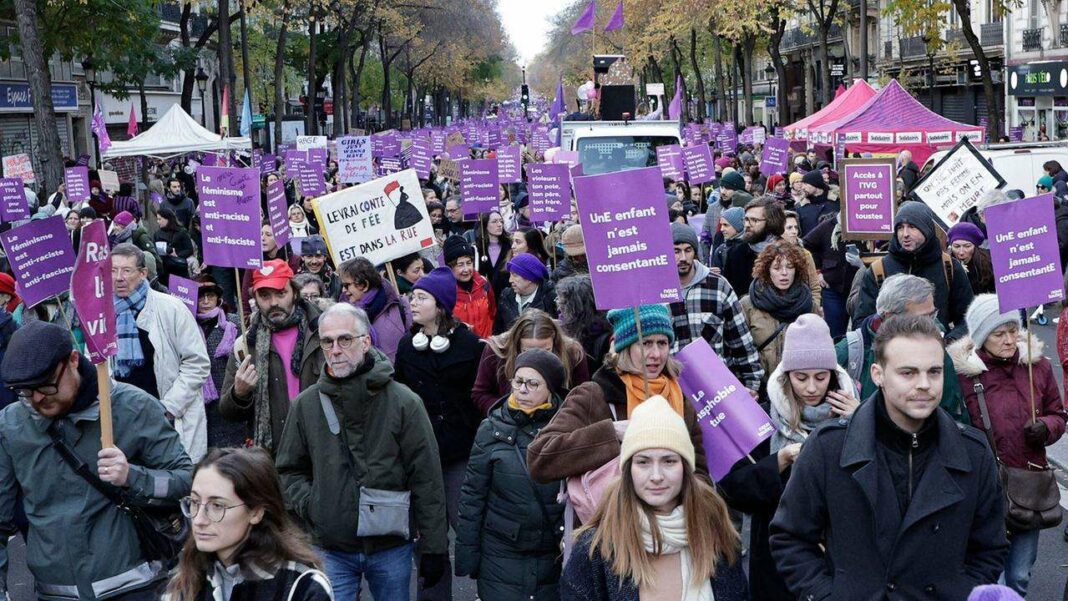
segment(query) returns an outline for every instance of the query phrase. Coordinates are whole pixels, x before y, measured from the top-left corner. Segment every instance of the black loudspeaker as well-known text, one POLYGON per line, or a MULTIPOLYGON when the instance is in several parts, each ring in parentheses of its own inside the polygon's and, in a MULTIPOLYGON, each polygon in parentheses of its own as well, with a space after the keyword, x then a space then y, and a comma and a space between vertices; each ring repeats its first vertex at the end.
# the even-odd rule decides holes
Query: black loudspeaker
POLYGON ((623 120, 623 113, 630 113, 630 119, 634 119, 636 106, 635 95, 635 87, 631 85, 619 85, 613 86, 601 85, 600 90, 600 118, 607 121, 614 120, 623 120))

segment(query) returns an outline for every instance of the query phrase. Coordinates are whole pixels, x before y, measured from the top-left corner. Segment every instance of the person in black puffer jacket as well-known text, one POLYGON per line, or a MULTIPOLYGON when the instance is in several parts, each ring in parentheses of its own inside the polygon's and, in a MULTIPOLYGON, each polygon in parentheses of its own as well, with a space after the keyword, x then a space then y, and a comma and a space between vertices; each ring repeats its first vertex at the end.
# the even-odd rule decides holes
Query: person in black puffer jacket
POLYGON ((822 172, 818 170, 807 172, 803 177, 803 187, 808 199, 794 208, 798 214, 801 228, 801 235, 804 236, 815 229, 825 217, 837 214, 840 209, 839 201, 831 201, 828 197, 829 187, 823 176, 822 172))

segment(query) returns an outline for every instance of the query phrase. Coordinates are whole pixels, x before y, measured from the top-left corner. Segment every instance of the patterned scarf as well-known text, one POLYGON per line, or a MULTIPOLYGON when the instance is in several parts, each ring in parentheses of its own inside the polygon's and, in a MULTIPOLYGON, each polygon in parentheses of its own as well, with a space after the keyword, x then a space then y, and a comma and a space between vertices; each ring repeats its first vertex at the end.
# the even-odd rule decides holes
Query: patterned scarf
MULTIPOLYGON (((206 313, 198 313, 196 317, 199 323, 211 320, 216 320, 216 327, 223 328, 223 337, 213 354, 216 359, 228 357, 231 352, 237 337, 237 327, 229 321, 221 307, 216 308, 206 313)), ((219 399, 219 394, 214 383, 213 378, 209 375, 202 388, 205 404, 219 399)))
POLYGON ((139 338, 136 317, 144 307, 149 288, 147 280, 143 280, 140 285, 125 298, 114 297, 114 305, 116 316, 116 325, 118 344, 118 350, 115 361, 115 375, 120 378, 128 376, 132 367, 141 367, 144 363, 144 357, 139 338))
POLYGON ((273 449, 272 423, 270 397, 269 368, 269 358, 272 334, 293 327, 297 328, 296 342, 293 353, 289 361, 289 366, 293 374, 299 377, 303 353, 303 343, 306 313, 301 301, 297 301, 292 314, 281 324, 277 325, 270 323, 262 313, 258 313, 252 322, 248 335, 250 339, 248 348, 253 349, 253 362, 257 371, 258 379, 255 394, 254 413, 255 417, 254 434, 254 445, 267 449, 273 449))

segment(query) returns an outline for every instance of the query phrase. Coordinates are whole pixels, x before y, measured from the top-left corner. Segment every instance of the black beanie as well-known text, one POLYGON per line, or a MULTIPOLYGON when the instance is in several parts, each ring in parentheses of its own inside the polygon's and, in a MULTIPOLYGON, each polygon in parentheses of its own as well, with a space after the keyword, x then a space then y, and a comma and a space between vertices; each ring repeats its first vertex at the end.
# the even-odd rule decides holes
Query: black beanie
POLYGON ((475 249, 461 236, 449 236, 446 240, 443 246, 443 253, 446 264, 450 264, 462 257, 466 256, 473 259, 475 255, 475 249))
POLYGON ((534 369, 544 378, 551 394, 563 394, 566 383, 566 370, 560 359, 554 354, 545 350, 536 348, 522 352, 517 358, 515 364, 516 371, 524 367, 534 369))
POLYGON ((823 177, 823 172, 816 170, 806 172, 802 179, 803 183, 811 185, 825 191, 828 191, 828 186, 823 177))

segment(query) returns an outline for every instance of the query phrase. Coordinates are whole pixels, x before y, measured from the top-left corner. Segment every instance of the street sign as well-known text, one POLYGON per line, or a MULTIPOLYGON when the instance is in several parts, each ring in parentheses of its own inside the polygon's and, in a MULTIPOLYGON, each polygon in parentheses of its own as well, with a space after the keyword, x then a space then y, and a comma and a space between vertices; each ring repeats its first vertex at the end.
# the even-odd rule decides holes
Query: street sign
POLYGON ((776 96, 765 96, 764 100, 766 108, 775 108, 777 105, 777 100, 776 96))

